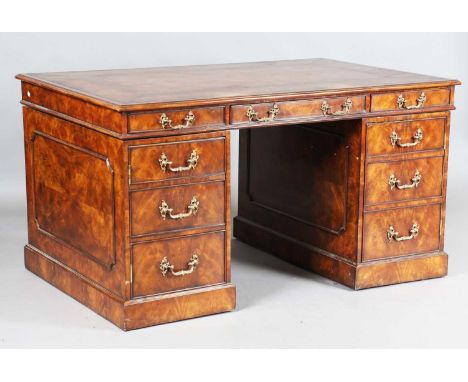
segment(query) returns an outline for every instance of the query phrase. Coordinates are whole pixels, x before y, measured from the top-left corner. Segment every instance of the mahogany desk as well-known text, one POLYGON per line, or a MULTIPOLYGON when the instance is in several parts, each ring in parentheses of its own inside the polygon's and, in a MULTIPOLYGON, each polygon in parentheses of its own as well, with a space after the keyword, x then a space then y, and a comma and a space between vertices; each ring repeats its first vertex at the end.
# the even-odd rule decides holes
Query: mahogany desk
POLYGON ((231 310, 235 307, 235 288, 231 281, 230 148, 230 129, 240 129, 239 214, 234 220, 234 235, 241 240, 354 289, 358 289, 444 276, 447 272, 447 256, 443 250, 450 111, 454 109, 454 87, 458 81, 321 59, 202 66, 17 75, 22 82, 27 180, 29 241, 25 248, 25 267, 125 330, 231 310))

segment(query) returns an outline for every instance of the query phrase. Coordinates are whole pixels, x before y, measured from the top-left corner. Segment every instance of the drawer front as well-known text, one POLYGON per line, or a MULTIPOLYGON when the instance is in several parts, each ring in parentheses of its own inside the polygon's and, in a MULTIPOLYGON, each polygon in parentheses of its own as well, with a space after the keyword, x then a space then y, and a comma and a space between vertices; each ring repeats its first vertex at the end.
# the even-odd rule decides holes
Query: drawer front
POLYGON ((179 230, 216 226, 225 224, 225 184, 223 180, 218 182, 212 182, 160 188, 156 189, 132 191, 130 196, 131 210, 131 231, 133 237, 179 230))
POLYGON ((445 144, 445 132, 447 120, 444 116, 439 118, 435 118, 395 121, 389 122, 368 123, 367 127, 367 156, 377 155, 398 154, 409 152, 443 149, 445 144))
POLYGON ((447 88, 443 88, 439 89, 417 90, 377 94, 371 95, 371 112, 380 111, 405 110, 416 110, 439 106, 448 106, 450 103, 450 90, 447 88))
POLYGON ((366 175, 365 200, 366 204, 372 204, 408 200, 422 198, 442 196, 443 172, 443 157, 433 157, 429 158, 381 163, 381 162, 367 164, 366 175))
POLYGON ((429 252, 439 250, 440 240, 441 204, 434 204, 425 206, 395 209, 377 212, 368 212, 364 216, 362 261, 366 261, 429 252))
POLYGON ((162 181, 172 179, 180 179, 184 178, 189 181, 204 176, 217 175, 225 173, 225 137, 197 140, 130 147, 131 179, 130 177, 131 184, 145 183, 155 181, 162 181))
POLYGON ((346 114, 359 114, 365 112, 365 96, 356 96, 352 97, 342 97, 321 99, 279 102, 263 103, 231 106, 230 115, 230 123, 233 124, 245 123, 258 124, 291 119, 313 117, 329 117, 346 114))
POLYGON ((132 285, 133 297, 141 297, 160 293, 221 283, 225 281, 225 235, 222 231, 208 234, 161 240, 156 242, 135 244, 132 248, 132 285))
POLYGON ((207 108, 201 108, 174 110, 146 113, 137 113, 129 115, 128 128, 129 132, 133 133, 137 132, 158 131, 167 130, 165 131, 182 130, 192 128, 220 125, 224 125, 224 107, 211 107, 207 108))

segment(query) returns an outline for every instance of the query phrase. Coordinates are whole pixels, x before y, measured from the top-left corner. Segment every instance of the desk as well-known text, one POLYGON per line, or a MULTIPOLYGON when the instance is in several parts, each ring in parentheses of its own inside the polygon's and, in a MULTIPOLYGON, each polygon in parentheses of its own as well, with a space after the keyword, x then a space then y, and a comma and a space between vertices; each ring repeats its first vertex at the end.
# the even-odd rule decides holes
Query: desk
POLYGON ((321 59, 219 65, 18 75, 22 86, 28 205, 28 243, 25 248, 25 267, 125 330, 232 310, 235 306, 235 286, 231 283, 230 130, 240 129, 239 214, 234 220, 234 235, 239 239, 352 288, 359 289, 444 276, 447 272, 447 256, 443 249, 450 111, 454 109, 454 88, 458 81, 321 59))

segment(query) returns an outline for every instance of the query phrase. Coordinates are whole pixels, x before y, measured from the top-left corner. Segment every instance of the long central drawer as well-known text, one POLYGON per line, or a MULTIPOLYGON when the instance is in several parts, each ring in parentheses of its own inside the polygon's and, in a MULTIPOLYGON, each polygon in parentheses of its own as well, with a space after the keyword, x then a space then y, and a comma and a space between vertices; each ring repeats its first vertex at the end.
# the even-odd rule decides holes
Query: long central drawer
POLYGON ((354 115, 364 114, 366 111, 366 96, 354 96, 350 97, 340 97, 317 99, 279 102, 273 103, 264 103, 237 105, 231 106, 230 113, 230 124, 250 123, 253 124, 276 121, 297 119, 304 118, 316 118, 321 117, 326 118, 347 115, 347 114, 354 115))

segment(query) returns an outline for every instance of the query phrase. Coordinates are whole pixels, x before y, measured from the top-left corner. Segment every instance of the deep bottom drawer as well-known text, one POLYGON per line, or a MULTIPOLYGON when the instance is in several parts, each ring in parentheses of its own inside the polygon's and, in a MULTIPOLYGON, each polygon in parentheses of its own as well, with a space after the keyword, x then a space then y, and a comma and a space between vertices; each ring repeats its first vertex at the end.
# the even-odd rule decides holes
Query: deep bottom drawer
POLYGON ((425 206, 406 208, 400 208, 377 212, 369 212, 365 214, 364 219, 363 247, 362 260, 366 261, 435 251, 439 249, 440 241, 441 204, 434 204, 425 206))
POLYGON ((221 283, 225 281, 225 232, 220 232, 168 239, 152 242, 134 244, 132 248, 132 285, 133 297, 139 297, 177 290, 221 283))

